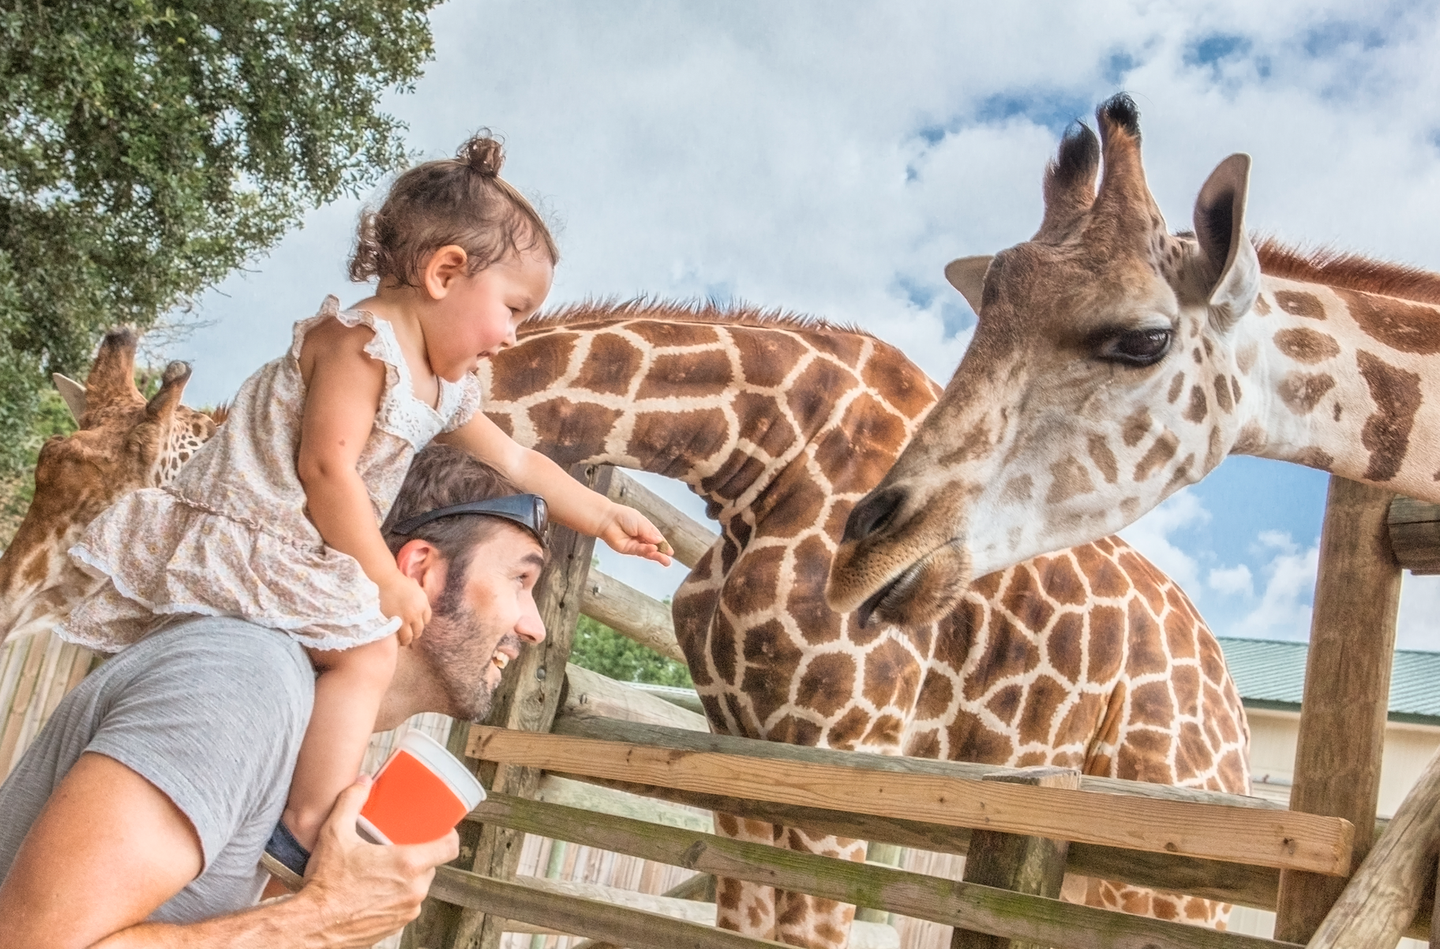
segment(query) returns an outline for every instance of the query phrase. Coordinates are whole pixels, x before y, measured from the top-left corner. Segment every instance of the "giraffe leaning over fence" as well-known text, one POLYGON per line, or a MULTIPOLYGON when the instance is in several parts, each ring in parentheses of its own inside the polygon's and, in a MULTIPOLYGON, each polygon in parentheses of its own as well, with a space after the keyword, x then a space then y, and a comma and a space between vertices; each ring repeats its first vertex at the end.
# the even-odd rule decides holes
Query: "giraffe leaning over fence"
POLYGON ((99 584, 77 568, 66 554, 92 519, 121 495, 138 488, 166 485, 197 448, 211 437, 224 412, 204 413, 180 404, 191 371, 187 364, 173 361, 165 368, 159 390, 147 401, 134 382, 137 335, 130 329, 116 329, 105 336, 83 388, 68 380, 57 381, 80 428, 69 436, 53 436, 40 448, 34 498, 13 539, 0 556, 0 641, 47 631, 99 584))
POLYGON ((829 601, 838 609, 871 611, 889 621, 922 622, 948 611, 972 578, 1046 551, 1092 540, 1128 525, 1179 488, 1200 480, 1232 452, 1289 461, 1440 503, 1440 399, 1430 397, 1440 381, 1440 275, 1329 251, 1305 254, 1269 241, 1254 245, 1244 229, 1250 158, 1233 154, 1216 168, 1197 195, 1193 234, 1170 235, 1145 181, 1136 106, 1123 94, 1104 103, 1097 112, 1100 140, 1084 125, 1068 131, 1044 179, 1045 215, 1034 238, 993 256, 954 260, 945 273, 980 315, 973 341, 938 404, 887 476, 851 513, 832 573, 829 601))
MULTIPOLYGON (((682 479, 706 499, 722 535, 676 592, 675 627, 713 726, 720 732, 814 746, 1010 765, 1055 764, 1102 775, 1240 793, 1248 791, 1247 725, 1218 646, 1180 589, 1121 540, 1108 539, 981 578, 951 614, 932 625, 906 630, 834 614, 823 603, 824 585, 838 532, 854 500, 876 483, 935 400, 937 387, 895 349, 865 334, 810 320, 738 311, 639 303, 580 307, 525 325, 518 345, 483 366, 488 414, 517 438, 562 462, 603 461, 682 479)), ((816 948, 843 946, 853 910, 833 902, 724 880, 719 888, 719 920, 731 929, 816 948)), ((1215 925, 1223 922, 1227 908, 1212 902, 1085 879, 1070 879, 1065 895, 1097 905, 1215 925)), ((864 844, 721 816, 716 826, 730 836, 859 860, 864 844)), ((53 539, 71 536, 95 512, 63 501, 68 481, 37 472, 53 539)), ((159 427, 133 430, 108 442, 113 464, 130 439, 162 444, 159 427)), ((47 597, 50 623, 59 622, 73 597, 47 597)))
MULTIPOLYGON (((517 345, 482 366, 487 413, 518 441, 562 463, 604 462, 681 479, 706 500, 722 534, 674 594, 674 625, 713 728, 723 733, 811 746, 1020 766, 1051 763, 1094 774, 1248 794, 1248 734, 1240 702, 1214 638, 1180 588, 1117 537, 1041 558, 980 579, 950 614, 930 625, 905 629, 835 614, 824 602, 824 586, 840 529, 853 503, 880 479, 935 401, 935 384, 894 348, 863 333, 806 318, 645 303, 577 306, 523 326, 517 345)), ((718 887, 718 919, 725 928, 815 949, 844 946, 853 909, 831 901, 724 879, 718 887)), ((1074 878, 1064 893, 1095 905, 1221 926, 1229 908, 1209 901, 1074 878)), ((864 844, 717 814, 719 833, 859 861, 864 844)))

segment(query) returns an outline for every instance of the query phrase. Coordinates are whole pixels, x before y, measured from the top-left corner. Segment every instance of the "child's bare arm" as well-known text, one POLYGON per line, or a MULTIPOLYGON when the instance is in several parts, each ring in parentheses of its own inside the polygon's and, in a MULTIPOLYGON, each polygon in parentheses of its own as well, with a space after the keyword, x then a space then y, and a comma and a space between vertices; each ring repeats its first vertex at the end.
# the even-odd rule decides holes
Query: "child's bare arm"
POLYGON ((644 557, 668 566, 673 552, 658 530, 643 515, 631 508, 616 503, 579 483, 548 457, 519 445, 482 413, 477 413, 470 421, 439 439, 465 450, 498 470, 519 487, 544 497, 553 520, 575 530, 601 539, 618 552, 644 557))
POLYGON ((417 584, 399 571, 380 533, 367 489, 355 466, 371 432, 384 387, 385 367, 362 351, 372 334, 368 329, 327 322, 308 334, 301 356, 301 370, 307 386, 296 471, 305 490, 309 515, 328 546, 354 557, 371 580, 380 588, 381 607, 387 616, 400 617, 399 640, 406 645, 429 620, 429 601, 417 584))

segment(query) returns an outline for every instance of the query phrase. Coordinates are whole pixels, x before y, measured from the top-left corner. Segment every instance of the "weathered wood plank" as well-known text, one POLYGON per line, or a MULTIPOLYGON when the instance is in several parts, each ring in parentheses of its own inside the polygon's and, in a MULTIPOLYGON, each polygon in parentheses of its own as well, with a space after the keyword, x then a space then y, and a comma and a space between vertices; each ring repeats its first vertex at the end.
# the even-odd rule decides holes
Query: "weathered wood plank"
POLYGON ((1418 575, 1431 575, 1440 573, 1440 505, 1404 497, 1395 497, 1388 509, 1387 524, 1391 545, 1398 563, 1404 568, 1418 575))
POLYGON ((582 612, 642 646, 666 657, 684 663, 685 657, 677 642, 670 610, 667 605, 592 568, 584 585, 582 612))
MULTIPOLYGON (((516 877, 514 882, 535 890, 592 900, 613 906, 622 906, 710 927, 715 926, 716 908, 712 902, 697 901, 665 895, 650 895, 601 884, 523 877, 516 877)), ((872 923, 857 925, 852 931, 849 949, 900 949, 898 935, 892 927, 872 923)), ((505 927, 508 932, 543 933, 561 932, 551 926, 525 922, 507 922, 505 927)), ((613 944, 591 943, 591 949, 600 949, 613 944)))
POLYGON ((1089 792, 1015 786, 927 774, 900 773, 871 765, 887 759, 857 754, 843 766, 771 759, 732 753, 693 752, 556 735, 518 736, 502 729, 475 726, 467 752, 474 757, 557 771, 795 804, 881 815, 903 813, 911 818, 944 825, 973 827, 1153 852, 1172 853, 1274 867, 1297 867, 1323 873, 1344 872, 1349 866, 1351 826, 1345 821, 1289 812, 1186 803, 1135 796, 1126 800, 1124 819, 1117 819, 1114 797, 1089 792))
POLYGON ((541 778, 534 800, 588 811, 646 821, 713 834, 713 814, 706 810, 696 810, 604 787, 546 774, 541 778))
POLYGON ((518 920, 537 924, 562 932, 597 937, 635 949, 675 949, 678 945, 698 949, 783 949, 780 943, 751 939, 732 933, 641 910, 608 904, 600 901, 541 890, 520 881, 501 881, 449 867, 440 867, 431 886, 431 896, 485 914, 485 919, 518 920))
POLYGON ((1379 839, 1309 942, 1310 949, 1347 949, 1351 947, 1394 946, 1415 917, 1435 863, 1436 844, 1440 839, 1440 754, 1434 756, 1393 817, 1385 834, 1379 839))
POLYGON ((724 838, 496 795, 476 808, 479 818, 515 828, 725 877, 748 880, 843 902, 875 907, 917 918, 1056 947, 1080 949, 1288 949, 1288 944, 1094 908, 967 883, 724 838))
MULTIPOLYGON (((1058 898, 1064 879, 1069 841, 997 833, 984 830, 974 830, 963 876, 964 881, 1042 897, 1058 898)), ((1040 787, 1049 787, 1076 790, 1080 784, 1080 773, 1072 769, 1041 767, 1028 769, 1023 776, 1009 773, 988 776, 984 779, 1040 787)), ((1031 943, 1005 939, 989 934, 956 929, 952 935, 951 949, 1046 949, 1031 943)))
MULTIPOLYGON (((699 751, 741 755, 766 760, 806 762, 906 774, 964 778, 979 781, 986 775, 1006 772, 1023 773, 1023 769, 1008 769, 989 764, 910 757, 870 755, 674 729, 668 727, 599 718, 583 720, 572 719, 555 726, 554 734, 651 745, 679 751, 699 751)), ((1082 775, 1081 790, 1170 801, 1220 805, 1284 813, 1288 808, 1273 801, 1199 789, 1082 775)))
POLYGON ((566 670, 566 684, 561 706, 557 709, 556 720, 602 718, 661 725, 708 733, 708 723, 703 716, 651 694, 638 690, 598 673, 568 663, 566 670))
MULTIPOLYGON (((549 562, 534 599, 548 636, 541 644, 524 646, 517 660, 511 663, 496 692, 489 721, 513 734, 549 732, 559 703, 580 606, 584 581, 590 567, 595 539, 553 524, 549 532, 549 562)), ((523 836, 514 831, 484 825, 475 846, 471 869, 485 876, 503 879, 513 877, 518 863, 523 836)), ((455 923, 453 939, 442 943, 448 949, 496 949, 503 932, 498 922, 468 908, 455 923)), ((491 791, 520 796, 534 795, 541 773, 516 762, 498 766, 490 782, 491 791)), ((601 494, 607 493, 614 470, 608 466, 588 466, 576 472, 578 479, 601 494)))
POLYGON ((706 551, 719 537, 714 530, 694 520, 623 471, 617 470, 613 475, 608 493, 613 500, 634 507, 647 515, 675 550, 675 558, 692 569, 706 551))
MULTIPOLYGON (((1382 489, 1331 476, 1323 528, 1290 806, 1294 812, 1344 818, 1355 828, 1353 864, 1339 868, 1347 876, 1370 849, 1377 803, 1402 571, 1390 547, 1387 516, 1394 495, 1382 489)), ((1303 943, 1309 940, 1344 887, 1345 879, 1292 872, 1281 873, 1275 933, 1280 938, 1303 943)))

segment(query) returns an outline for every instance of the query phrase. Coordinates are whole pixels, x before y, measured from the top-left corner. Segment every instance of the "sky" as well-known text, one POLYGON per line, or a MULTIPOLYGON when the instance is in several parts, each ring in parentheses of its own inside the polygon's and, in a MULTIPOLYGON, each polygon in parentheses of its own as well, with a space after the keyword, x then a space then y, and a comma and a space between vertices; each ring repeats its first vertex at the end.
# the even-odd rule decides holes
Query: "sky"
MULTIPOLYGON (((1172 229, 1185 229, 1199 187, 1216 164, 1237 150, 1254 156, 1247 220, 1252 229, 1308 246, 1326 245, 1440 270, 1440 8, 1422 3, 1108 0, 990 4, 943 2, 501 2, 464 0, 433 11, 436 57, 412 93, 389 97, 386 108, 408 124, 408 145, 424 158, 447 156, 475 129, 489 126, 508 143, 504 174, 554 219, 563 256, 549 303, 642 295, 755 303, 857 324, 900 348, 938 381, 947 381, 970 339, 975 315, 943 279, 942 266, 955 257, 992 252, 1029 238, 1041 220, 1040 174, 1065 127, 1120 90, 1140 106, 1148 182, 1172 229)), ((1174 496, 1123 534, 1181 583, 1220 636, 1306 639, 1327 476, 1295 465, 1233 457, 1205 481, 1174 496)), ((343 274, 361 201, 344 200, 316 210, 272 252, 203 296, 186 320, 200 325, 152 356, 192 362, 191 404, 222 402, 259 365, 285 351, 292 322, 313 313, 327 292, 355 301, 367 293, 343 274)), ((1440 580, 1407 577, 1401 604, 1400 648, 1440 650, 1440 580)), ((680 583, 683 567, 665 571, 605 553, 601 569, 661 597, 680 583)), ((680 485, 647 481, 697 517, 703 508, 680 485)))

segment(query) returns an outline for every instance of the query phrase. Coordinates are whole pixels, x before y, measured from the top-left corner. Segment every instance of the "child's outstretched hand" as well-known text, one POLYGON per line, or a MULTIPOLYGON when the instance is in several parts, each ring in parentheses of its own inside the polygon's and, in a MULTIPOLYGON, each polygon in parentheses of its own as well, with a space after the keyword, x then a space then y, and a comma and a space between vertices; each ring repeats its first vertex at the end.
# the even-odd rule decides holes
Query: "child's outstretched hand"
POLYGON ((381 611, 388 617, 401 619, 396 635, 400 646, 407 646, 419 635, 431 618, 431 610, 428 598, 423 589, 414 579, 396 570, 389 578, 378 584, 381 611))
POLYGON ((643 557, 668 567, 674 551, 658 530, 648 519, 632 508, 612 502, 602 527, 596 536, 603 540, 613 549, 620 553, 643 557))

